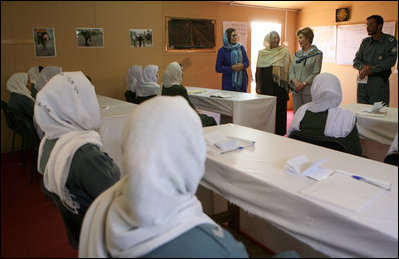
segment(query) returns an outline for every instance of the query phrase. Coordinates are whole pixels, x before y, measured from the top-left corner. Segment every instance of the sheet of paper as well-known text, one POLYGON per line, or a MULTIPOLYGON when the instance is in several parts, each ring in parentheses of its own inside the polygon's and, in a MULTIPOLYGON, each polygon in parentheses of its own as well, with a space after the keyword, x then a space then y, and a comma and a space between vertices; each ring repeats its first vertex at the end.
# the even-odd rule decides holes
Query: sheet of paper
POLYGON ((380 195, 385 192, 385 190, 358 180, 343 174, 334 173, 325 179, 316 183, 305 189, 299 192, 304 195, 314 199, 338 206, 351 211, 358 212, 364 207, 375 199, 380 195))
POLYGON ((368 80, 368 76, 366 76, 362 79, 361 80, 359 75, 357 75, 357 83, 367 84, 368 80))

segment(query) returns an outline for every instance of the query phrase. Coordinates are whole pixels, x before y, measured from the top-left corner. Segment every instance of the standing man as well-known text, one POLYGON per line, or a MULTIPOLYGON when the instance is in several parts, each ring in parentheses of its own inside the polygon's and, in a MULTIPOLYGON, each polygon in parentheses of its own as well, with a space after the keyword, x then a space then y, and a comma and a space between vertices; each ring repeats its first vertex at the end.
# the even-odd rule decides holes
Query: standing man
POLYGON ((360 103, 371 104, 382 101, 384 104, 389 105, 390 94, 389 81, 389 77, 391 73, 391 67, 395 64, 397 57, 397 41, 395 37, 391 35, 383 33, 382 30, 384 21, 382 17, 378 15, 373 15, 367 18, 367 32, 370 37, 364 38, 354 60, 353 67, 359 70, 357 94, 357 102, 360 103))

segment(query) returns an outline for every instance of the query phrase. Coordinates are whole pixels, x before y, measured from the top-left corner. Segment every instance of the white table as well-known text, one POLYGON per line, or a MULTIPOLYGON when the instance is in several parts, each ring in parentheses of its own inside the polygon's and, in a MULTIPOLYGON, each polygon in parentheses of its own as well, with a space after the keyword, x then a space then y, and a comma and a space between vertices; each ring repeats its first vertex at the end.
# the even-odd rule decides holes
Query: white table
POLYGON ((193 87, 186 87, 191 101, 196 109, 200 109, 214 112, 233 117, 233 123, 265 131, 275 133, 276 96, 273 96, 253 94, 238 92, 205 88, 193 87), (222 96, 220 97, 210 97, 212 96, 222 96))
MULTIPOLYGON (((214 131, 221 131, 227 136, 248 139, 256 141, 255 146, 219 155, 207 153, 206 170, 201 185, 221 195, 230 202, 276 226, 281 230, 326 255, 332 257, 398 257, 398 176, 397 167, 341 152, 321 147, 265 132, 233 124, 227 124, 204 128, 204 134, 214 131), (311 186, 315 181, 306 177, 285 172, 285 164, 287 160, 305 154, 312 161, 317 161, 327 157, 331 158, 322 166, 327 168, 344 170, 388 182, 393 184, 392 190, 384 193, 357 213, 304 196, 299 191, 311 186)), ((262 235, 270 235, 266 232, 262 235)))
POLYGON ((357 123, 356 124, 359 132, 359 136, 367 140, 372 140, 385 145, 391 145, 392 141, 394 140, 395 136, 398 131, 398 108, 386 107, 382 108, 382 111, 386 111, 386 115, 383 117, 368 116, 364 113, 360 112, 365 109, 370 109, 373 105, 355 103, 340 105, 341 108, 352 111, 355 115, 357 119, 357 123))
POLYGON ((99 130, 99 134, 101 138, 103 145, 103 151, 107 153, 114 161, 119 167, 122 175, 124 175, 124 171, 122 159, 122 152, 121 148, 122 140, 122 134, 125 123, 131 111, 138 105, 120 100, 104 96, 97 95, 98 102, 100 107, 101 115, 101 125, 99 130))

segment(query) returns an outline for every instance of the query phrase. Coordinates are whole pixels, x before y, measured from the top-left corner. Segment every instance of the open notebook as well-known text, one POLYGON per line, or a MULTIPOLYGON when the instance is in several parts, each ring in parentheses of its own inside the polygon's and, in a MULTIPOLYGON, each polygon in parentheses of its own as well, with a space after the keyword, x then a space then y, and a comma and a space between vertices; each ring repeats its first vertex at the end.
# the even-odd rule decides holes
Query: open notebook
POLYGON ((232 137, 226 136, 221 132, 217 131, 215 132, 211 132, 205 135, 205 137, 207 145, 207 152, 211 154, 222 154, 234 151, 243 149, 255 145, 255 141, 248 140, 232 137))

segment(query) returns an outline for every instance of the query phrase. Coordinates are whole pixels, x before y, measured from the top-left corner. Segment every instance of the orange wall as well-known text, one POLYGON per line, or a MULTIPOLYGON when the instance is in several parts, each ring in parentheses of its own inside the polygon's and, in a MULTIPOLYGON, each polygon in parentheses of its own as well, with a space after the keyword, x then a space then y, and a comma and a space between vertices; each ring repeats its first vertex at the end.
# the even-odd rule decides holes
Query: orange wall
MULTIPOLYGON (((326 26, 335 25, 358 24, 366 24, 366 18, 374 14, 381 15, 384 19, 384 21, 396 21, 396 32, 395 37, 398 38, 398 1, 321 1, 313 5, 302 9, 298 14, 298 28, 308 26, 326 26), (350 7, 350 20, 348 21, 337 24, 335 21, 335 9, 345 7, 350 7)), ((356 102, 356 78, 358 71, 349 65, 336 65, 336 63, 326 63, 328 62, 322 64, 322 72, 328 72, 337 75, 341 82, 343 89, 343 104, 356 102)), ((390 106, 398 108, 398 75, 393 73, 390 77, 390 106)))
MULTIPOLYGON (((80 70, 91 77, 97 93, 124 100, 125 82, 125 76, 128 68, 135 64, 145 65, 150 64, 159 65, 160 76, 171 61, 181 61, 186 58, 190 58, 191 63, 190 67, 185 67, 183 84, 186 85, 221 89, 221 74, 215 73, 215 66, 217 51, 206 53, 165 53, 165 16, 213 19, 217 20, 216 29, 216 37, 217 49, 222 46, 223 26, 223 21, 237 21, 248 22, 248 47, 251 43, 250 21, 256 21, 277 22, 282 24, 282 40, 284 40, 285 12, 281 10, 229 6, 225 3, 217 3, 198 1, 189 2, 185 1, 73 1, 45 1, 26 2, 1 1, 1 86, 2 99, 7 101, 10 97, 6 87, 6 82, 13 73, 28 70, 31 66, 38 65, 46 66, 53 65, 61 66, 64 71, 75 71, 80 70), (53 58, 34 58, 32 34, 32 27, 55 27, 56 48, 57 56, 53 58), (104 48, 76 48, 75 27, 91 27, 104 29, 104 48), (138 29, 149 28, 153 29, 153 48, 130 48, 128 29, 138 29), (15 41, 10 45, 9 40, 15 41)), ((293 55, 296 44, 295 32, 297 28, 297 12, 288 11, 287 33, 290 51, 293 55)), ((5 121, 2 113, 1 128, 2 152, 9 151, 11 147, 11 131, 5 126, 5 121)), ((252 54, 247 50, 248 56, 252 54)))

